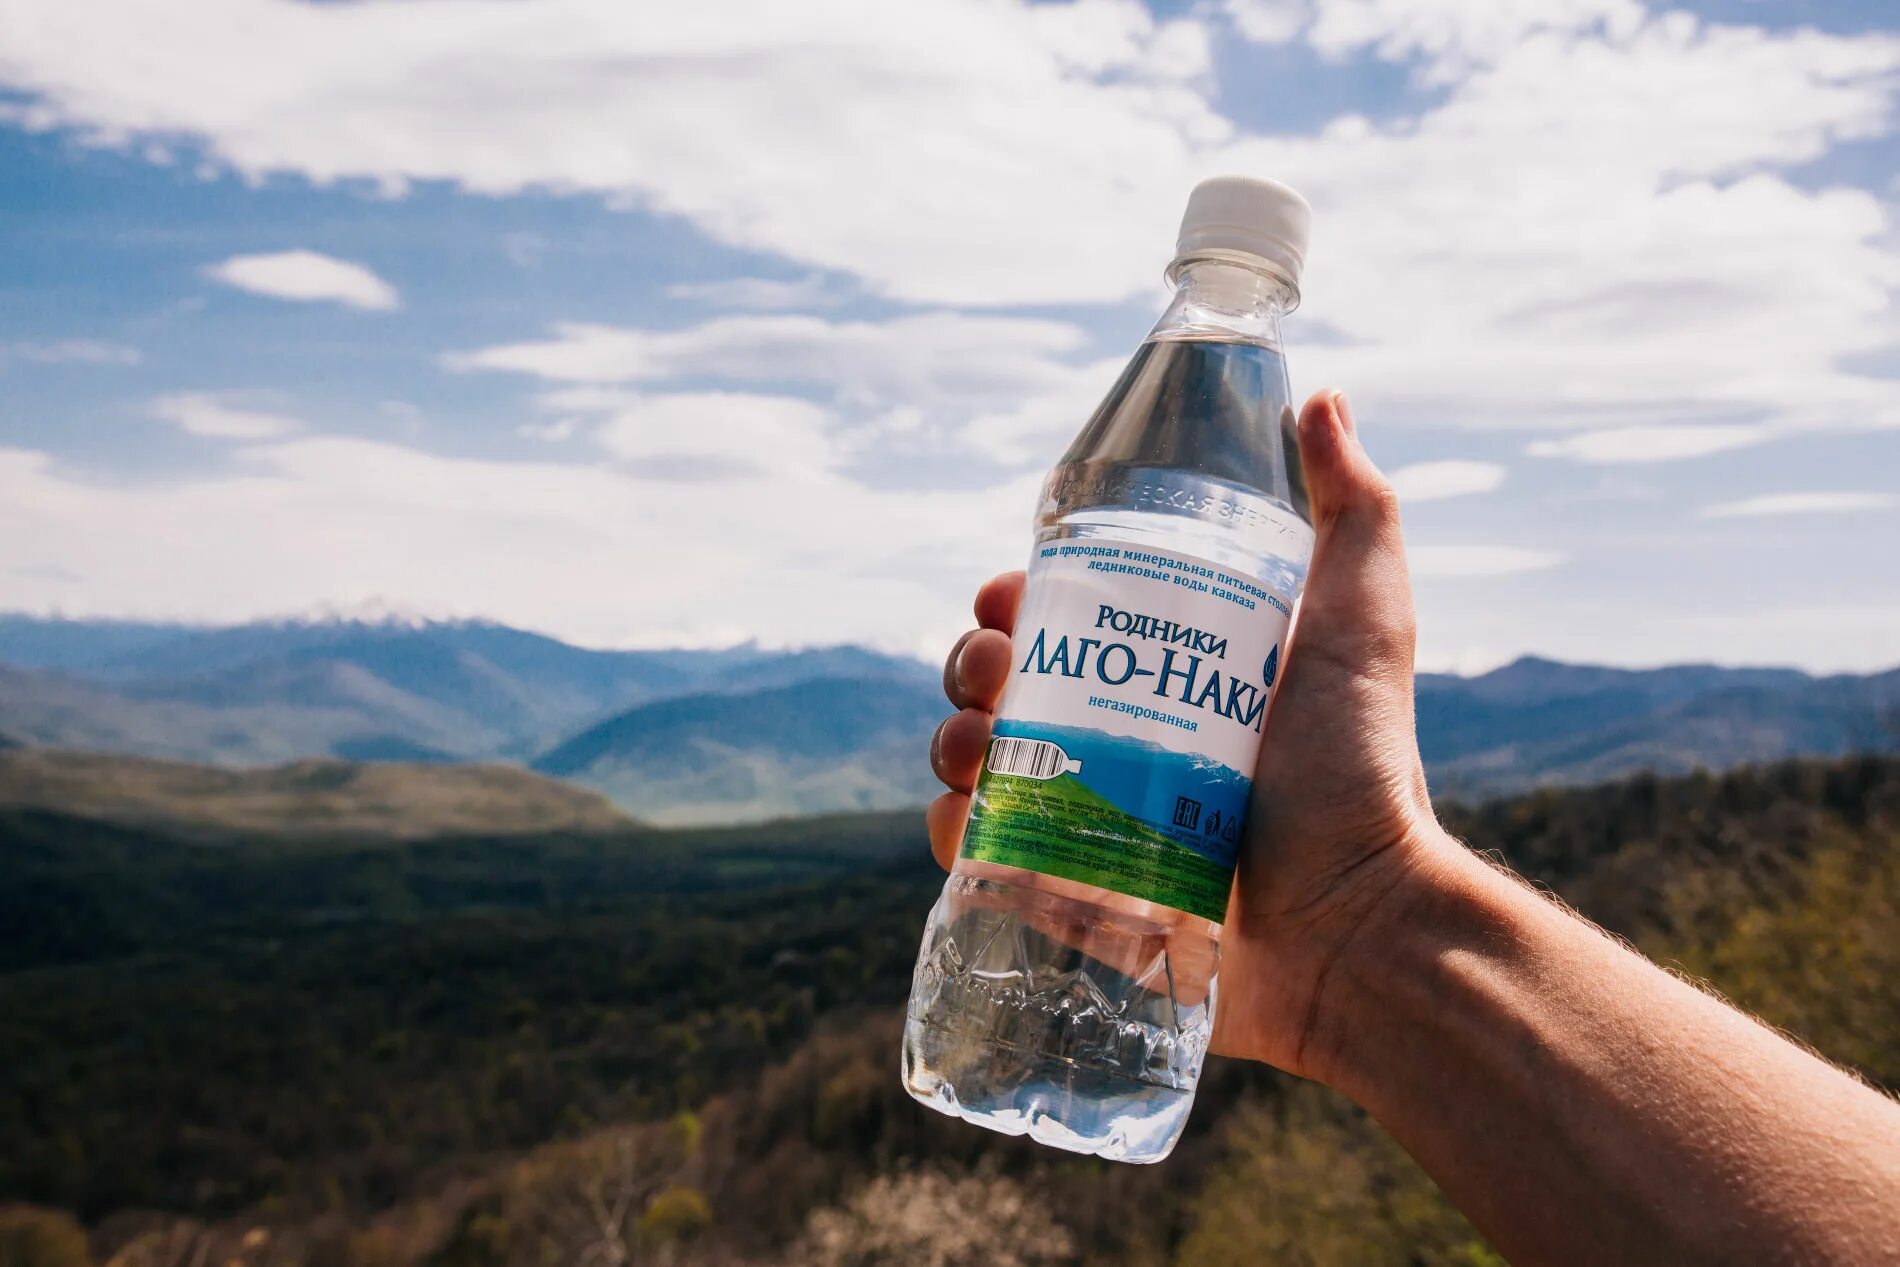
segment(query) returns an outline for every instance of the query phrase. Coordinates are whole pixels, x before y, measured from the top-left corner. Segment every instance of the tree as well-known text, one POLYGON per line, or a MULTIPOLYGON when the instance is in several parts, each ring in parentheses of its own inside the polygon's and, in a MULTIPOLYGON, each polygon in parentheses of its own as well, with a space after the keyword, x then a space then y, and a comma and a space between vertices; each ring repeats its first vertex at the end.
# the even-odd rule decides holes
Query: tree
POLYGON ((1274 1263, 1286 1267, 1502 1267, 1503 1262, 1441 1195, 1431 1181, 1389 1136, 1344 1100, 1312 1084, 1290 1085, 1276 1104, 1249 1103, 1231 1112, 1226 1128, 1230 1152, 1196 1202, 1194 1227, 1175 1258, 1178 1264, 1207 1267, 1230 1264, 1274 1263))
POLYGON ((0 1207, 0 1267, 91 1267, 92 1261, 86 1235, 82 1227, 66 1212, 22 1205, 0 1207))
POLYGON ((1072 1235, 1038 1202, 1035 1189, 987 1172, 956 1175, 933 1169, 918 1169, 872 1179, 839 1207, 817 1211, 810 1219, 803 1244, 793 1260, 805 1267, 1036 1267, 1071 1261, 1075 1251, 1072 1235))

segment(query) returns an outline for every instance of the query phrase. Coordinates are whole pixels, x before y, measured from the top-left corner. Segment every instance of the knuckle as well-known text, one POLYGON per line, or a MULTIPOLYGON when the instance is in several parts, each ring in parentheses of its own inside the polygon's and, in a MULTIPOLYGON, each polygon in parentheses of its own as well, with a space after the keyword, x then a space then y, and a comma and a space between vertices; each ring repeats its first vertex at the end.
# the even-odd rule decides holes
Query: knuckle
POLYGON ((1378 521, 1396 523, 1400 518, 1401 506, 1398 494, 1388 479, 1381 474, 1375 475, 1364 491, 1363 501, 1366 511, 1378 521))
POLYGON ((1383 612, 1378 626, 1385 647, 1388 651, 1402 653, 1409 657, 1416 644, 1417 626, 1415 612, 1409 603, 1399 604, 1395 603, 1389 611, 1383 612))

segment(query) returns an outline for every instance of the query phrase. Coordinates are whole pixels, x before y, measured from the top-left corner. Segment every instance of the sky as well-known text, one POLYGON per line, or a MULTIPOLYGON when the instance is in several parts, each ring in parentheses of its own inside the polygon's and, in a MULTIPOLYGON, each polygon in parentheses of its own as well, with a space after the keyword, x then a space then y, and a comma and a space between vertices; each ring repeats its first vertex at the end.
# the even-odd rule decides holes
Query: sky
POLYGON ((1523 654, 1632 665, 1694 660, 1866 671, 1900 661, 1900 24, 1886 0, 1719 0, 1675 10, 1628 0, 1104 0, 928 0, 663 6, 612 0, 190 0, 0 0, 0 610, 223 622, 328 612, 491 618, 595 646, 859 643, 936 656, 965 625, 975 584, 1026 559, 1037 484, 1156 318, 1179 212, 1194 181, 1222 172, 1269 176, 1298 187, 1315 207, 1302 307, 1285 325, 1294 394, 1346 389, 1368 448, 1400 488, 1419 608, 1421 667, 1475 672, 1523 654))

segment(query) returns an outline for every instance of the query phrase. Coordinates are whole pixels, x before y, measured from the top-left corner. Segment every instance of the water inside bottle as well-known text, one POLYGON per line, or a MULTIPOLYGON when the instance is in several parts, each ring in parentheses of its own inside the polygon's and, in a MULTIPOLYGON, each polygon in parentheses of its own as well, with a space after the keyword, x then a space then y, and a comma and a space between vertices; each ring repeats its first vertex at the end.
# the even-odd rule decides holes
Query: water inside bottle
MULTIPOLYGON (((1220 928, 1204 919, 1099 888, 1020 869, 962 859, 932 914, 914 976, 904 1043, 904 1082, 920 1102, 978 1124, 1074 1151, 1134 1162, 1160 1161, 1181 1135, 1207 1051, 1217 995, 1220 928)), ((1146 342, 1045 484, 1036 541, 1103 537, 1192 554, 1255 578, 1291 605, 1303 581, 1312 542, 1282 358, 1270 343, 1188 334, 1146 342)))

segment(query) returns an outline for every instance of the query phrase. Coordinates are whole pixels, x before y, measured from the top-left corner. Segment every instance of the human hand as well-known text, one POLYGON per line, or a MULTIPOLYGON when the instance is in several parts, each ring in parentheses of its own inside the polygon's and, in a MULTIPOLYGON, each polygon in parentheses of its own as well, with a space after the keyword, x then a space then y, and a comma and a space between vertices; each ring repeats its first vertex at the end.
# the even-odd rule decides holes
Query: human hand
MULTIPOLYGON (((1312 565, 1266 730, 1224 935, 1213 1050, 1263 1061, 1325 1081, 1332 1039, 1326 1017, 1327 979, 1343 957, 1367 950, 1369 926, 1409 878, 1422 873, 1445 842, 1432 813, 1416 742, 1413 703, 1414 616, 1395 495, 1359 442, 1343 395, 1323 392, 1306 402, 1297 435, 1317 535, 1312 565)), ((953 864, 990 734, 991 715, 1011 669, 1011 634, 1025 576, 1013 571, 982 586, 974 603, 978 626, 952 648, 945 667, 945 692, 959 711, 939 726, 931 746, 933 768, 949 790, 929 806, 928 824, 933 853, 946 868, 953 864)))

